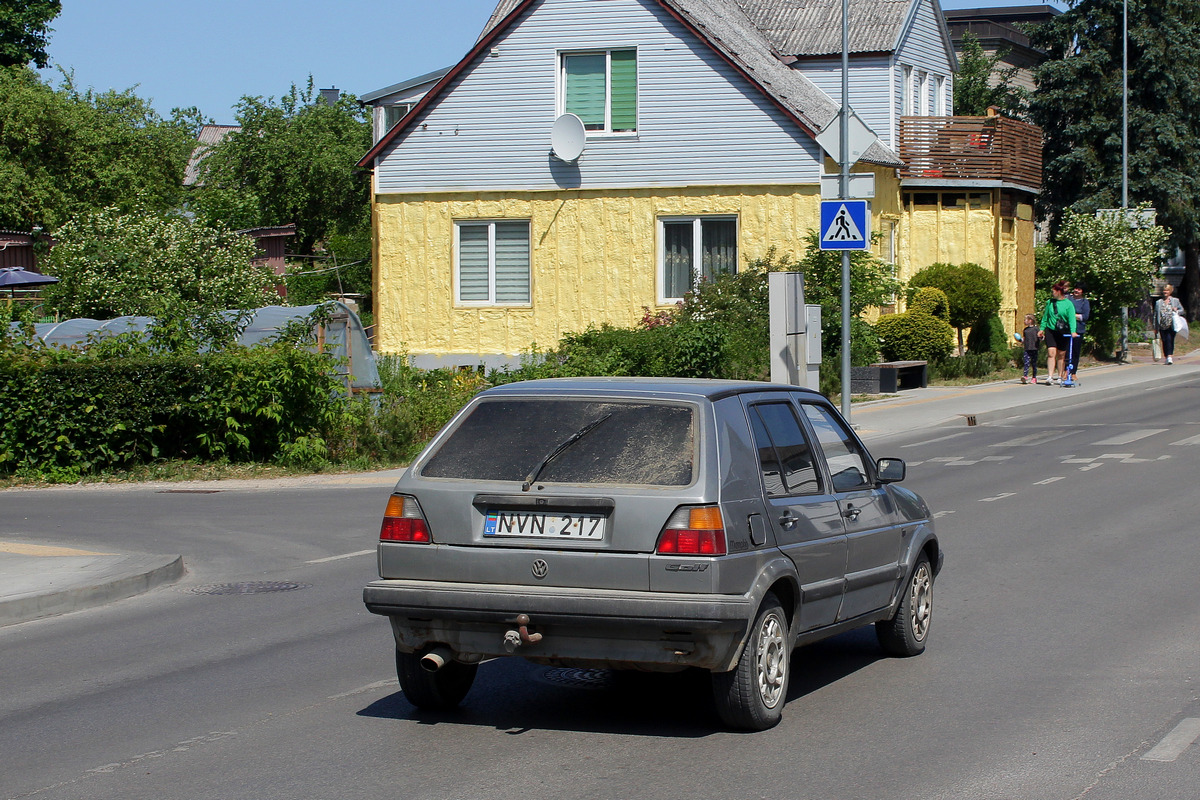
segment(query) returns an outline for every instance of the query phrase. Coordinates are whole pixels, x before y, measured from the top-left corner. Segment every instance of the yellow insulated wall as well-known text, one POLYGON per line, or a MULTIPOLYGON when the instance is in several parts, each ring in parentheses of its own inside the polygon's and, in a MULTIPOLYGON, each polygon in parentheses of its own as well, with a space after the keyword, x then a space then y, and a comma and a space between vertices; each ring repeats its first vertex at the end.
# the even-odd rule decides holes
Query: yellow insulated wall
MULTIPOLYGON (((658 308, 658 218, 674 216, 737 216, 739 268, 764 255, 773 244, 780 253, 802 254, 806 232, 819 226, 819 191, 816 185, 792 187, 706 187, 612 191, 585 191, 377 196, 373 207, 376 242, 375 300, 378 351, 429 355, 519 354, 534 344, 541 348, 555 347, 562 335, 605 323, 628 328, 641 320, 644 308, 658 308), (453 233, 456 220, 529 219, 531 224, 531 302, 528 307, 495 307, 455 306, 453 233)), ((898 183, 883 169, 873 209, 876 224, 882 209, 894 216, 898 210, 898 183)))

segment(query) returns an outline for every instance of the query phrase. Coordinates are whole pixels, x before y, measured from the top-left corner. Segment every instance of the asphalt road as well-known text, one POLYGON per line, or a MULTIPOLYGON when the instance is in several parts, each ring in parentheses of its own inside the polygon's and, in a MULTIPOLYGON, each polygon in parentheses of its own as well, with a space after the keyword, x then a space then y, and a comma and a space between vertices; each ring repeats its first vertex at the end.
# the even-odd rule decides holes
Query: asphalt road
POLYGON ((759 735, 727 733, 716 722, 703 675, 617 679, 608 673, 549 669, 510 659, 486 664, 460 713, 420 715, 397 693, 386 621, 363 610, 360 587, 376 573, 371 555, 387 488, 311 488, 176 495, 136 488, 8 494, 0 508, 2 530, 70 546, 182 553, 190 571, 181 583, 111 606, 0 629, 0 798, 579 798, 962 798, 1100 800, 1195 797, 1200 786, 1200 691, 1200 561, 1193 495, 1200 468, 1200 380, 1065 411, 1047 411, 995 425, 938 429, 869 442, 875 455, 899 455, 910 463, 907 485, 924 494, 936 511, 947 562, 936 589, 933 636, 927 653, 914 659, 886 659, 868 628, 799 651, 783 723, 759 735), (220 595, 221 584, 253 582, 270 591, 220 595))

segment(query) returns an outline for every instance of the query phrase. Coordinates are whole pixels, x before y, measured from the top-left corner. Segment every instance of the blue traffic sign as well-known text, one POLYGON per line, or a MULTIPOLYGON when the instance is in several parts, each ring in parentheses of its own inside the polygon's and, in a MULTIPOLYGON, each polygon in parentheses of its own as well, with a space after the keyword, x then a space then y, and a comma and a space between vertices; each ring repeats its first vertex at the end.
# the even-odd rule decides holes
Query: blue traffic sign
POLYGON ((868 202, 864 200, 826 200, 821 202, 820 250, 868 250, 870 240, 868 202))

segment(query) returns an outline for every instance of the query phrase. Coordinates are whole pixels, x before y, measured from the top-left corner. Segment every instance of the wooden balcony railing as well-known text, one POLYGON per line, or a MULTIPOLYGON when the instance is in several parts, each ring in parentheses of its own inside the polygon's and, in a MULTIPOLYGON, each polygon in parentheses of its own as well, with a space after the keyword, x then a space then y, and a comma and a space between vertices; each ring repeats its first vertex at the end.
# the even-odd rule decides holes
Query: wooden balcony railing
POLYGON ((906 166, 899 171, 902 178, 1001 180, 1040 190, 1042 183, 1042 129, 1029 123, 998 116, 988 117, 956 116, 952 117, 904 117, 900 119, 899 154, 906 166))

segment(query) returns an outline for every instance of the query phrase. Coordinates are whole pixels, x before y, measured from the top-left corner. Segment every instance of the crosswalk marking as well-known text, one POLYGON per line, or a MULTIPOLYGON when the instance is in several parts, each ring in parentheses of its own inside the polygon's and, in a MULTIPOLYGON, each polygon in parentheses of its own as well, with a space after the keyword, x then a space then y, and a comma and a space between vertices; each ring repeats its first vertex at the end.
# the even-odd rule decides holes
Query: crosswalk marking
POLYGON ((1096 446, 1121 445, 1131 443, 1166 431, 1169 429, 1138 429, 1119 434, 1100 441, 1091 443, 1096 446))
POLYGON ((1200 444, 1200 435, 1190 437, 1170 443, 1170 446, 1191 446, 1200 444))
POLYGON ((1200 735, 1200 718, 1186 718, 1181 721, 1170 733, 1153 748, 1141 756, 1141 760, 1165 762, 1174 762, 1200 735))
POLYGON ((1058 430, 1042 431, 1029 434, 991 445, 991 447, 1033 447, 1079 433, 1082 429, 1071 429, 1066 431, 1058 430))
POLYGON ((1064 476, 1055 476, 1040 481, 1036 481, 1034 485, 1047 485, 1051 483, 1059 481, 1064 479, 1064 476))

